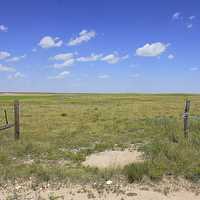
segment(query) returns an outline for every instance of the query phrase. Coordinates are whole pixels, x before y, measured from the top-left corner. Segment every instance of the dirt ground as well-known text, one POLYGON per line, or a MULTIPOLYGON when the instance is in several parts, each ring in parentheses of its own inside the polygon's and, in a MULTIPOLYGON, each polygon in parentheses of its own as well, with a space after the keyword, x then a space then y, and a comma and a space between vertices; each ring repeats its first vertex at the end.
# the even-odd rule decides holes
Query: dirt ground
MULTIPOLYGON (((99 183, 78 184, 74 184, 70 183, 63 185, 60 183, 42 184, 36 185, 33 179, 31 179, 27 182, 21 182, 9 183, 5 185, 0 184, 0 200, 31 200, 56 200, 54 199, 63 200, 86 200, 90 199, 105 200, 175 200, 190 200, 188 199, 196 200, 200 200, 200 189, 199 185, 189 182, 184 179, 178 178, 176 179, 168 177, 159 182, 153 182, 148 179, 139 184, 129 184, 125 181, 109 180, 99 183)), ((87 160, 83 162, 83 165, 93 167, 97 167, 101 169, 110 168, 116 168, 123 167, 128 164, 134 162, 143 162, 142 153, 136 150, 132 149, 127 149, 123 151, 116 150, 112 151, 106 151, 98 153, 92 154, 85 159, 87 160)))
POLYGON ((16 184, 13 186, 9 185, 1 186, 0 191, 0 199, 3 200, 19 199, 22 200, 28 199, 39 200, 51 200, 55 199, 62 200, 86 200, 90 199, 105 200, 165 200, 200 200, 200 190, 198 186, 190 183, 182 179, 173 180, 166 179, 159 183, 155 183, 149 182, 150 183, 132 184, 120 184, 110 180, 100 184, 95 183, 86 185, 76 185, 68 184, 67 186, 59 185, 59 184, 52 186, 48 184, 39 186, 38 188, 33 188, 31 181, 27 183, 16 184))

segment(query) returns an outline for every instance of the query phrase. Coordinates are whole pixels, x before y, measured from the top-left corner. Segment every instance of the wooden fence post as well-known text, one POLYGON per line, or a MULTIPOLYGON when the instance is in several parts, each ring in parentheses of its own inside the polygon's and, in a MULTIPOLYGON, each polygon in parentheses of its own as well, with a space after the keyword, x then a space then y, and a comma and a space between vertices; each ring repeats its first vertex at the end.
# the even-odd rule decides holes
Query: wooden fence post
POLYGON ((5 118, 6 125, 8 125, 8 120, 7 113, 6 109, 4 110, 5 118))
POLYGON ((190 102, 191 101, 187 100, 185 101, 184 116, 183 114, 184 129, 184 134, 185 138, 187 138, 189 133, 189 114, 190 106, 190 102))
POLYGON ((18 140, 20 136, 20 126, 19 111, 19 102, 20 101, 16 100, 14 102, 14 120, 15 122, 14 127, 15 131, 14 136, 15 136, 15 140, 18 140))

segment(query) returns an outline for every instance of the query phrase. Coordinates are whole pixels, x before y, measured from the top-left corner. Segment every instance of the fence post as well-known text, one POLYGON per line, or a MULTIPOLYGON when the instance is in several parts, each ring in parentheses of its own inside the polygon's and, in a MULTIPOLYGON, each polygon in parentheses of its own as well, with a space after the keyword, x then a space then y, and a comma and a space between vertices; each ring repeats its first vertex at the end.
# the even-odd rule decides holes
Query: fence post
POLYGON ((190 102, 191 101, 187 100, 185 101, 184 116, 183 114, 184 129, 184 134, 185 138, 187 138, 189 133, 189 114, 190 106, 190 102))
POLYGON ((15 140, 18 140, 20 136, 20 126, 19 111, 19 102, 20 101, 16 100, 14 102, 14 119, 15 123, 14 126, 15 124, 14 130, 15 128, 15 133, 14 134, 15 140))
POLYGON ((8 125, 8 120, 7 113, 6 109, 4 110, 5 118, 6 125, 8 125))

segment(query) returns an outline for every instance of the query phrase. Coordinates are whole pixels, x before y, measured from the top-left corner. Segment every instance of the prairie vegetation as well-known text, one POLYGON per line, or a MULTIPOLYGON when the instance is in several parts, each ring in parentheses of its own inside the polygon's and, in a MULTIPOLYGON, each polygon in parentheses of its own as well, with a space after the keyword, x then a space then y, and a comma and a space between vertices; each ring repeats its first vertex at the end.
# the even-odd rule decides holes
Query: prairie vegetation
POLYGON ((140 181, 147 177, 152 180, 159 180, 165 175, 176 176, 180 176, 193 181, 200 181, 200 96, 196 95, 175 94, 171 95, 113 94, 59 94, 55 95, 51 94, 29 95, 25 95, 0 96, 0 107, 1 111, 0 120, 0 124, 4 121, 2 109, 6 108, 8 111, 8 118, 12 122, 12 104, 14 99, 19 99, 21 108, 21 137, 19 141, 13 141, 13 129, 0 132, 0 177, 1 181, 20 179, 27 180, 32 177, 39 181, 90 181, 107 180, 113 177, 126 177, 129 182, 140 181), (143 152, 145 161, 141 163, 134 163, 127 166, 123 169, 108 170, 100 170, 93 168, 85 167, 81 164, 86 158, 86 156, 96 152, 112 149, 125 149, 132 145, 136 146, 139 151, 143 152), (184 102, 187 96, 191 101, 190 131, 188 140, 184 139, 182 118, 184 102))

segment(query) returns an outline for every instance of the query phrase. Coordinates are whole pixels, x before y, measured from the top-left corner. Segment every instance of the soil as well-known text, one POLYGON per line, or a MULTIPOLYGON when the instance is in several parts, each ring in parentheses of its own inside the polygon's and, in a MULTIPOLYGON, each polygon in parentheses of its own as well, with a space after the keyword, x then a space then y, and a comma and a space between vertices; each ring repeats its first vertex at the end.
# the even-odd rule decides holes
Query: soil
POLYGON ((122 168, 127 165, 133 163, 139 162, 143 162, 142 153, 136 150, 129 150, 127 149, 123 151, 110 151, 106 151, 89 155, 86 159, 82 164, 85 166, 94 167, 101 169, 106 168, 122 168))
POLYGON ((33 188, 30 182, 23 183, 10 186, 8 185, 0 188, 0 199, 3 200, 13 199, 18 200, 18 199, 23 200, 27 199, 36 200, 50 200, 54 199, 61 200, 87 200, 91 199, 102 200, 190 200, 188 199, 196 200, 200 200, 200 190, 198 185, 194 185, 184 180, 169 181, 167 180, 160 183, 156 183, 126 184, 118 183, 114 181, 108 185, 106 181, 100 184, 95 183, 86 185, 76 185, 70 184, 66 186, 62 186, 58 184, 53 187, 49 184, 43 185, 37 188, 33 188))

